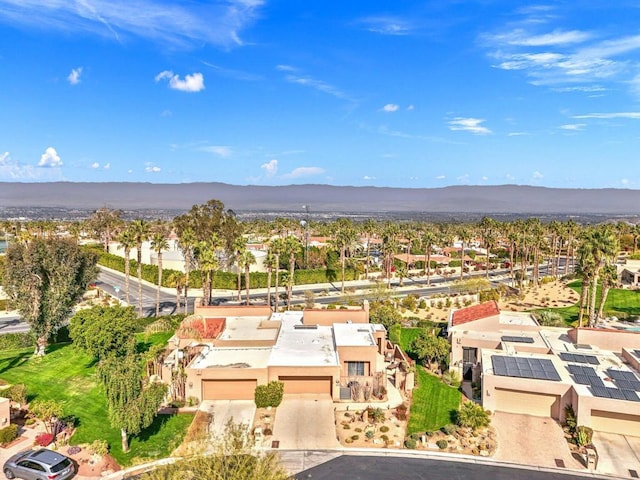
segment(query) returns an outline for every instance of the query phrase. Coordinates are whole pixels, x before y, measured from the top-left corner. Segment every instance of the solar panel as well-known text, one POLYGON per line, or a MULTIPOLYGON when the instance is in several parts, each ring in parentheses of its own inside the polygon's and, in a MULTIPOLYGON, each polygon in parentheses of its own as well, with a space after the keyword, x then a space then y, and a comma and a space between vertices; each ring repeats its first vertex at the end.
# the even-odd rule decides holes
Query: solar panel
POLYGON ((530 378, 544 380, 560 381, 561 379, 551 360, 545 359, 535 359, 523 357, 509 357, 493 355, 492 360, 493 370, 495 375, 523 378, 530 378))
POLYGON ((594 377, 598 376, 594 368, 584 366, 586 367, 582 367, 583 373, 586 375, 594 377))
POLYGON ((637 380, 629 382, 631 383, 632 390, 636 391, 640 391, 640 381, 637 380))
POLYGON ((591 364, 595 365, 599 365, 600 363, 597 357, 589 355, 586 355, 585 358, 586 358, 588 363, 591 364))
POLYGON ((559 355, 562 360, 564 361, 571 362, 575 361, 574 359, 574 355, 569 353, 561 352, 559 355))
POLYGON ((609 376, 613 379, 625 379, 625 375, 623 375, 627 372, 620 370, 608 369, 607 371, 609 376))
POLYGON ((616 388, 607 388, 607 390, 610 396, 610 398, 624 400, 626 399, 622 391, 616 388))
POLYGON ((597 365, 601 364, 600 363, 596 356, 590 355, 576 354, 564 352, 560 352, 559 356, 563 361, 587 364, 597 365))
POLYGON ((632 386, 630 381, 623 379, 614 379, 614 382, 617 387, 621 389, 633 390, 632 386))
POLYGON ((574 375, 577 374, 584 374, 582 366, 574 365, 568 365, 567 367, 570 373, 574 375))
POLYGON ((525 343, 529 344, 534 343, 534 339, 532 337, 518 336, 502 336, 500 340, 504 342, 521 343, 525 343))
POLYGON ((640 350, 633 350, 633 352, 636 356, 640 358, 640 350))
POLYGON ((589 380, 589 385, 593 387, 603 387, 605 386, 604 383, 601 378, 597 377, 587 376, 587 377, 589 380))
POLYGON ((605 387, 589 387, 592 393, 595 397, 607 398, 611 398, 608 389, 605 387))
POLYGON ((620 389, 623 394, 626 400, 640 402, 640 398, 638 396, 635 391, 631 390, 624 389, 620 389))
POLYGON ((587 385, 591 385, 590 379, 591 378, 587 376, 582 374, 575 374, 573 377, 575 382, 578 384, 587 385))

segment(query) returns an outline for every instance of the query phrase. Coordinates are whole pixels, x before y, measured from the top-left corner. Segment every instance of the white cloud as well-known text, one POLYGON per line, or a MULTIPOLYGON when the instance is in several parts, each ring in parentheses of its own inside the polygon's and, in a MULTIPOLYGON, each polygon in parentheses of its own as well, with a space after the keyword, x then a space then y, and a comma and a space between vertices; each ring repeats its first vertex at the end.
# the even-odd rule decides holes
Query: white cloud
POLYGON ((41 155, 41 158, 37 165, 40 167, 48 167, 53 168, 61 166, 63 163, 55 148, 49 146, 45 151, 45 153, 41 155))
POLYGON ((485 135, 493 133, 491 130, 481 125, 485 121, 484 119, 456 117, 456 118, 448 122, 449 124, 449 129, 453 131, 466 131, 478 135, 485 135))
POLYGON ((276 69, 284 72, 288 72, 284 77, 287 82, 296 84, 308 87, 335 97, 344 100, 355 103, 355 101, 338 88, 324 81, 316 79, 310 76, 301 74, 297 68, 287 65, 278 65, 276 69))
POLYGON ((9 152, 0 153, 0 181, 19 181, 24 180, 35 181, 59 181, 63 179, 60 169, 54 168, 37 168, 33 165, 22 165, 17 161, 12 158, 9 152))
POLYGON ((5 165, 10 163, 11 161, 10 154, 8 151, 1 154, 0 155, 0 165, 5 165))
POLYGON ((415 109, 414 105, 410 104, 412 105, 408 105, 407 108, 408 111, 411 111, 415 109))
POLYGON ((280 71, 295 72, 299 70, 296 67, 288 65, 282 64, 276 66, 276 69, 280 71))
POLYGON ((503 42, 510 45, 521 46, 553 46, 584 42, 593 36, 589 33, 575 30, 569 31, 555 30, 549 33, 537 35, 532 35, 521 29, 516 29, 512 31, 492 37, 494 41, 503 42))
POLYGON ((298 167, 288 173, 283 175, 282 178, 287 179, 295 179, 305 177, 321 175, 325 172, 325 169, 318 167, 298 167))
POLYGON ((481 179, 483 181, 488 181, 489 179, 489 177, 487 176, 482 176, 481 179))
POLYGON ((123 37, 135 36, 181 48, 199 46, 204 43, 227 47, 243 44, 240 34, 258 17, 260 9, 265 2, 261 0, 229 0, 222 2, 169 2, 154 0, 86 0, 78 1, 56 0, 0 0, 0 20, 10 25, 14 25, 76 33, 88 32, 94 35, 111 38, 121 43, 123 37))
POLYGON ((385 112, 395 112, 399 110, 399 105, 395 104, 387 104, 383 106, 381 110, 385 112))
POLYGON ((543 178, 544 176, 543 174, 538 171, 534 171, 532 175, 532 178, 535 180, 539 180, 543 178))
POLYGON ((261 165, 261 168, 265 171, 266 175, 270 177, 274 176, 277 172, 278 168, 278 161, 277 159, 273 159, 261 165))
POLYGON ((72 69, 70 73, 67 77, 67 79, 71 85, 76 85, 81 82, 80 81, 80 77, 83 71, 83 67, 77 67, 79 68, 72 69))
POLYGON ((406 20, 398 17, 384 16, 375 16, 361 19, 359 23, 364 25, 368 31, 385 35, 391 35, 398 36, 407 35, 411 33, 414 27, 406 20))
POLYGON ((212 153, 216 155, 221 157, 226 158, 232 155, 232 149, 228 146, 206 146, 199 149, 205 152, 212 153))
POLYGON ((96 169, 100 168, 100 164, 97 162, 95 162, 91 164, 91 168, 96 169))
POLYGON ((470 177, 469 174, 464 174, 457 177, 456 176, 456 180, 462 183, 468 182, 470 177))
POLYGON ((156 173, 161 171, 161 168, 157 166, 150 162, 146 162, 148 163, 145 163, 145 172, 150 173, 156 173))
POLYGON ((127 172, 128 174, 132 174, 134 172, 132 171, 134 170, 131 169, 127 170, 127 172))
POLYGON ((374 180, 377 178, 374 176, 365 175, 364 177, 363 175, 363 180, 367 181, 374 180))
POLYGON ((104 163, 103 169, 105 170, 109 170, 110 168, 110 163, 106 163, 105 165, 104 163))
POLYGON ((505 178, 509 181, 513 181, 515 178, 516 177, 509 173, 507 173, 506 175, 505 173, 505 178))
POLYGON ((205 89, 203 74, 199 73, 187 74, 183 80, 176 74, 169 70, 165 70, 156 75, 155 80, 157 83, 161 80, 167 79, 169 83, 169 88, 185 92, 198 92, 205 89))
POLYGON ((620 183, 624 186, 628 186, 630 182, 628 179, 624 178, 620 180, 620 183))
POLYGON ((524 132, 510 132, 506 135, 509 136, 522 136, 529 135, 528 133, 524 132))
POLYGON ((636 119, 640 119, 640 112, 615 112, 611 113, 594 113, 579 115, 575 115, 571 118, 580 119, 588 119, 592 118, 599 119, 612 119, 619 118, 636 119))
POLYGON ((579 124, 565 124, 560 126, 561 129, 571 131, 580 131, 587 125, 582 123, 577 123, 579 124))
POLYGON ((439 175, 435 177, 437 180, 443 180, 447 177, 444 175, 439 175))

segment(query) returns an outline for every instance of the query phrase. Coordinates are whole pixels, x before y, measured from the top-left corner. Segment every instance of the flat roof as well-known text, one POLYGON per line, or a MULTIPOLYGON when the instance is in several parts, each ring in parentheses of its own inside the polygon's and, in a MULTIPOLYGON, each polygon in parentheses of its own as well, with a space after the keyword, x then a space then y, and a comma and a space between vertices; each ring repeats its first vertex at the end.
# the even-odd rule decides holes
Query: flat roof
POLYGON ((214 368, 234 369, 255 368, 266 368, 271 352, 271 348, 212 348, 201 353, 192 363, 190 367, 195 369, 214 368))
POLYGON ((298 315, 281 315, 282 324, 276 344, 272 347, 269 366, 337 366, 339 363, 335 347, 332 326, 302 325, 302 314, 298 315))
POLYGON ((510 325, 533 326, 538 326, 538 324, 535 320, 532 314, 527 312, 519 312, 501 311, 499 317, 499 324, 510 325))
POLYGON ((219 340, 234 341, 267 340, 275 340, 278 333, 278 328, 259 328, 262 322, 269 319, 265 316, 233 316, 231 317, 226 317, 226 323, 225 328, 222 333, 218 338, 219 340))
POLYGON ((374 330, 370 324, 363 324, 344 323, 340 324, 334 324, 333 327, 335 338, 335 346, 375 346, 376 343, 372 333, 374 330))

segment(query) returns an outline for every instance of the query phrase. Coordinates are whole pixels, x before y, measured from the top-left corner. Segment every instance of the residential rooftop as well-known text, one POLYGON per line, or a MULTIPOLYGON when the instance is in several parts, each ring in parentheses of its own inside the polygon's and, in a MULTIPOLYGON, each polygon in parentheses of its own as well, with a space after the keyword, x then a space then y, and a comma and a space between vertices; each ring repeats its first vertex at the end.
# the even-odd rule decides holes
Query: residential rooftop
POLYGON ((271 352, 271 348, 210 348, 200 353, 191 364, 191 368, 197 369, 212 368, 227 368, 231 369, 235 368, 239 369, 250 368, 263 368, 267 366, 271 352))
POLYGON ((234 317, 227 317, 225 329, 219 337, 219 340, 230 341, 246 341, 275 340, 278 334, 278 328, 262 328, 262 323, 268 320, 268 317, 250 316, 236 316, 234 317))

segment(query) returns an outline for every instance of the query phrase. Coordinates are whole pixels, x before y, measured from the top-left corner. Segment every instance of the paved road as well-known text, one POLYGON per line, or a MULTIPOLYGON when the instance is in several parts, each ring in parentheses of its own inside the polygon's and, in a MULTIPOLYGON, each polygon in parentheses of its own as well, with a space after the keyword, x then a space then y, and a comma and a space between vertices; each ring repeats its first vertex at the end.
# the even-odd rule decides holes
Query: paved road
POLYGON ((29 330, 29 325, 25 322, 23 322, 19 316, 14 314, 6 315, 3 314, 0 318, 0 334, 19 333, 25 332, 29 330))
POLYGON ((483 464, 482 462, 464 462, 447 459, 391 457, 387 456, 344 455, 298 473, 295 478, 299 480, 307 479, 320 480, 389 480, 402 479, 425 480, 574 480, 589 478, 606 478, 602 476, 573 474, 560 471, 548 471, 483 464))

